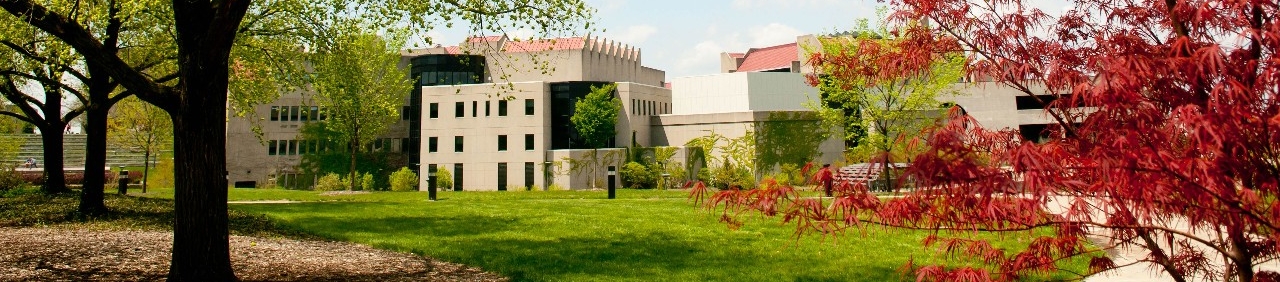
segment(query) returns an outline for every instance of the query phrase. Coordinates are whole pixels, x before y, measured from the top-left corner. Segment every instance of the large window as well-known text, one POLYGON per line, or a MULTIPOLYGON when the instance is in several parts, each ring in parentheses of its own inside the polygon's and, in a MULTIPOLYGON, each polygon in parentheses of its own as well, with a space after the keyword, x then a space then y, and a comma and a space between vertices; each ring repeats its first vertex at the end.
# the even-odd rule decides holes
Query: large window
POLYGON ((267 145, 268 151, 268 155, 277 155, 277 141, 275 140, 269 140, 267 145))
POLYGON ((531 151, 534 150, 535 146, 534 138, 534 134, 525 134, 525 150, 531 151))
POLYGON ((434 153, 438 151, 438 137, 429 137, 428 140, 428 152, 430 153, 434 153))
POLYGON ((298 106, 293 106, 291 107, 290 108, 290 121, 299 121, 300 117, 300 107, 298 106))
POLYGON ((491 103, 490 101, 486 101, 485 106, 485 116, 491 116, 491 103))
POLYGON ((438 103, 430 103, 429 106, 429 118, 434 119, 438 118, 439 111, 439 107, 438 103))
POLYGON ((498 103, 498 116, 507 116, 507 100, 499 100, 498 103))
POLYGON ((525 99, 525 115, 534 115, 534 100, 532 99, 525 99))
POLYGON ((453 176, 454 178, 454 187, 453 187, 455 191, 462 191, 463 189, 464 173, 463 168, 464 168, 463 164, 459 163, 455 163, 454 166, 453 176))
POLYGON ((465 113, 465 103, 463 102, 456 102, 455 107, 455 117, 458 118, 464 117, 465 113))
POLYGON ((498 191, 507 191, 507 163, 498 163, 497 171, 498 183, 498 191))
POLYGON ((531 190, 534 185, 535 162, 524 162, 524 186, 526 190, 531 190))
POLYGON ((507 135, 498 135, 498 151, 507 151, 507 135))
POLYGON ((476 101, 472 101, 472 117, 478 117, 478 102, 476 101))
POLYGON ((454 145, 455 152, 463 152, 464 150, 464 137, 462 136, 455 136, 455 140, 454 145))
POLYGON ((278 106, 271 106, 270 109, 270 121, 279 121, 280 111, 280 107, 278 106))

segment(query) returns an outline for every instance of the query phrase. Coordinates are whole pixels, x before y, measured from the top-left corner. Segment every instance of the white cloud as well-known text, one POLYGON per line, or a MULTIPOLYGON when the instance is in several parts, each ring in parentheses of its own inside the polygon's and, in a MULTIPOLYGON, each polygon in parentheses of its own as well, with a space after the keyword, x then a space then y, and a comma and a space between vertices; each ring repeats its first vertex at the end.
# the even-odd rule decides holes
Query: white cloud
POLYGON ((657 33, 658 29, 651 25, 636 25, 627 27, 625 30, 617 33, 610 32, 606 37, 630 45, 637 45, 646 41, 648 38, 657 33))
POLYGON ((746 29, 733 32, 723 33, 723 29, 715 25, 711 25, 706 28, 708 40, 702 41, 682 53, 676 63, 675 68, 693 74, 711 74, 719 71, 720 57, 721 52, 745 52, 750 48, 766 47, 794 42, 796 37, 806 33, 787 25, 775 22, 764 25, 750 27, 746 29))
POLYGON ((731 3, 733 7, 739 9, 749 9, 761 7, 780 7, 784 8, 799 7, 824 6, 841 4, 840 1, 832 0, 735 0, 731 3))

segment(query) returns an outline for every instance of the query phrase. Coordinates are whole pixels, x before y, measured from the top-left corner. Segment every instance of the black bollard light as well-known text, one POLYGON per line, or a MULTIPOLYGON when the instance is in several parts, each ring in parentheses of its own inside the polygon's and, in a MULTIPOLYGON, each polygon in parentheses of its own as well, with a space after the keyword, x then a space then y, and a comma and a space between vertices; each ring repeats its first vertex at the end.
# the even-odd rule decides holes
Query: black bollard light
POLYGON ((120 166, 120 173, 118 179, 119 186, 118 187, 118 194, 123 195, 127 195, 127 187, 129 179, 128 171, 124 169, 124 166, 120 166))
POLYGON ((432 202, 437 200, 437 172, 434 167, 429 170, 428 175, 428 188, 429 198, 432 202))
POLYGON ((608 184, 607 183, 608 195, 608 199, 614 199, 616 195, 616 166, 608 166, 607 178, 608 184))

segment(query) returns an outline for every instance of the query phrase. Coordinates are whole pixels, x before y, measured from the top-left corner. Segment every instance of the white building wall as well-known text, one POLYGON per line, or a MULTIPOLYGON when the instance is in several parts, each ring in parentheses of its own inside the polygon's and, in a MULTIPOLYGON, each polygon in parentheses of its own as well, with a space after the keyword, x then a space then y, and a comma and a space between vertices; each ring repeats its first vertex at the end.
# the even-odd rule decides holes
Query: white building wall
POLYGON ((787 111, 806 110, 805 102, 818 97, 818 90, 805 84, 804 75, 797 73, 778 73, 744 72, 678 78, 673 81, 672 99, 675 105, 673 115, 723 113, 757 111, 787 111))
POLYGON ((817 88, 807 85, 803 74, 797 73, 784 73, 757 72, 753 73, 745 73, 749 85, 748 94, 750 101, 749 109, 753 111, 792 111, 809 110, 804 106, 807 101, 817 101, 819 97, 817 88))
MULTIPOLYGON (((420 151, 424 172, 431 163, 450 170, 455 181, 459 178, 453 164, 463 164, 463 190, 498 190, 498 163, 507 163, 507 187, 522 186, 525 182, 525 162, 535 163, 534 184, 545 188, 543 176, 546 149, 549 142, 550 108, 549 85, 543 82, 522 82, 512 84, 512 88, 504 88, 506 84, 490 84, 423 87, 422 140, 420 151), (498 99, 509 99, 507 116, 498 116, 498 99), (439 103, 438 119, 429 118, 429 103, 439 103), (534 115, 525 115, 525 99, 534 99, 534 115), (534 150, 525 150, 525 134, 534 134, 534 150), (507 151, 498 151, 498 135, 507 135, 507 151), (455 136, 463 136, 463 152, 455 152, 455 136), (463 117, 456 117, 456 102, 463 102, 463 117), (430 137, 438 137, 436 152, 430 152, 430 137), (485 114, 486 101, 491 105, 489 116, 485 114)), ((439 187, 447 191, 453 187, 439 187)), ((421 187, 427 187, 424 179, 421 187)))

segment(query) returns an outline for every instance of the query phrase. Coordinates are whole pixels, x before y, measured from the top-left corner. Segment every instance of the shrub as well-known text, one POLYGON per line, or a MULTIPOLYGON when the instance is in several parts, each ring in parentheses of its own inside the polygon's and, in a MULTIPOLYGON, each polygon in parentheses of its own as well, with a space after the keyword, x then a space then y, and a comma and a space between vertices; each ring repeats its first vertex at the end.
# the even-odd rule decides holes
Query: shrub
POLYGON ((407 191, 413 191, 417 190, 417 186, 418 178, 417 174, 406 167, 402 167, 401 169, 391 174, 389 178, 389 181, 392 191, 398 191, 402 192, 407 191))
POLYGON ((636 162, 628 162, 620 169, 619 174, 623 184, 626 187, 639 189, 640 188, 651 188, 655 186, 656 182, 656 178, 654 175, 646 166, 636 162))
POLYGON ((315 186, 315 191, 333 191, 344 190, 345 186, 342 177, 335 173, 328 173, 320 178, 317 182, 315 186))
POLYGON ((370 174, 366 172, 362 174, 359 183, 361 190, 366 191, 374 191, 375 189, 374 181, 374 177, 370 174))
POLYGON ((451 190, 453 185, 452 176, 449 170, 448 170, 440 166, 437 170, 436 182, 438 190, 451 190))
POLYGON ((157 162, 155 166, 148 172, 148 186, 153 187, 175 187, 174 175, 174 161, 170 159, 171 160, 161 161, 157 162))
POLYGON ((564 191, 569 189, 564 188, 564 187, 554 183, 548 184, 547 191, 564 191))
POLYGON ((669 181, 672 183, 665 183, 659 187, 665 189, 666 187, 673 186, 678 187, 684 183, 687 179, 687 175, 686 169, 683 164, 676 162, 672 162, 665 165, 662 172, 668 174, 669 177, 665 179, 662 179, 662 181, 669 181))
POLYGON ((2 192, 14 189, 19 188, 26 185, 26 182, 17 171, 14 170, 14 167, 10 166, 6 166, 0 169, 0 192, 2 192))

